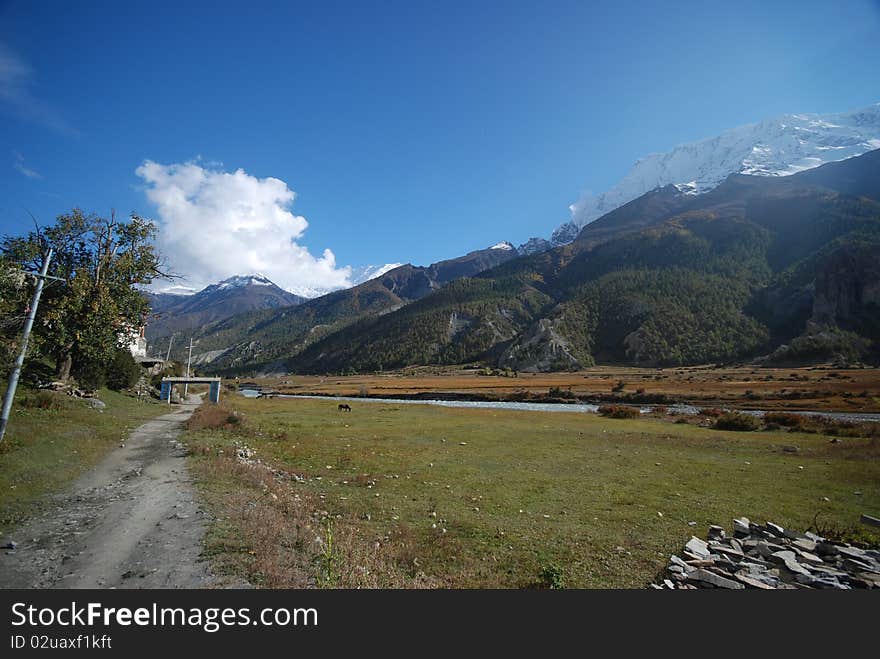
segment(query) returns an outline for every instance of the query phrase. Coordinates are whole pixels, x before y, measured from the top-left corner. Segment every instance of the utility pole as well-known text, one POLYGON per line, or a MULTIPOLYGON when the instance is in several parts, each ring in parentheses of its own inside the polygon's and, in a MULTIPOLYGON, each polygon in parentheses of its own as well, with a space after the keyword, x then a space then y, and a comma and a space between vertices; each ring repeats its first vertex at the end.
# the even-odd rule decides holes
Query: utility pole
POLYGON ((37 277, 37 286, 30 305, 24 329, 21 348, 10 376, 2 407, 2 418, 0 418, 0 442, 4 438, 18 382, 26 354, 29 337, 34 322, 44 283, 46 278, 59 279, 47 276, 48 267, 54 251, 49 247, 40 273, 37 277))
POLYGON ((172 344, 175 333, 172 333, 172 334, 169 340, 169 345, 167 350, 165 362, 167 363, 169 361, 172 344))
MULTIPOLYGON (((193 344, 193 338, 191 337, 190 339, 188 361, 187 362, 186 377, 189 378, 190 376, 190 369, 192 352, 193 344)), ((188 383, 184 383, 184 388, 183 401, 185 404, 187 397, 188 383)))

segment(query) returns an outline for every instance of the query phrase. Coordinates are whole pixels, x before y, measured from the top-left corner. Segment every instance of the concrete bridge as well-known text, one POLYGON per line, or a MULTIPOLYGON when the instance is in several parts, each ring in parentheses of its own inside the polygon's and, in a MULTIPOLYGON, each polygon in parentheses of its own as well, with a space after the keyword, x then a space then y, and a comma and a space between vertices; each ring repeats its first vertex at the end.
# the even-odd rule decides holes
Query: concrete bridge
POLYGON ((171 393, 173 385, 200 384, 209 384, 209 400, 214 403, 219 403, 221 377, 163 377, 161 384, 160 400, 167 400, 170 405, 171 399, 171 393))

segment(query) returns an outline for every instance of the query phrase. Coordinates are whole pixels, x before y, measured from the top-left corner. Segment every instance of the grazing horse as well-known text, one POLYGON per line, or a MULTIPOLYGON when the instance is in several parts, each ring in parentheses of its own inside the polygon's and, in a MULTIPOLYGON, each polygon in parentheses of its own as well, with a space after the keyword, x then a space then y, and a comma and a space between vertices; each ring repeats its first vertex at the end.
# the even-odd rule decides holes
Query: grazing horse
POLYGON ((347 404, 339 404, 338 406, 338 410, 340 411, 344 411, 351 412, 351 407, 347 404))

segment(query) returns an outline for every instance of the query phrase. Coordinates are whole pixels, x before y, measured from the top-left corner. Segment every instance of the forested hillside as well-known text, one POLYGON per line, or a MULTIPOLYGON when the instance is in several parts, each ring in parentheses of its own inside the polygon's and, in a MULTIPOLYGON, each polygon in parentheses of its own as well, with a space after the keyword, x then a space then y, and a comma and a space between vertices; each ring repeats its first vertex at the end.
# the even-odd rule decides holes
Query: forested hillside
POLYGON ((342 331, 329 334, 288 359, 287 366, 295 372, 339 372, 389 369, 414 364, 450 364, 478 361, 530 371, 575 368, 599 361, 655 365, 691 364, 767 355, 778 361, 841 358, 851 360, 875 358, 880 306, 880 277, 876 258, 880 241, 880 152, 876 152, 785 178, 733 176, 711 192, 699 196, 683 194, 671 186, 649 193, 586 227, 574 243, 539 254, 514 259, 466 280, 459 280, 416 302, 380 317, 363 320, 342 331))

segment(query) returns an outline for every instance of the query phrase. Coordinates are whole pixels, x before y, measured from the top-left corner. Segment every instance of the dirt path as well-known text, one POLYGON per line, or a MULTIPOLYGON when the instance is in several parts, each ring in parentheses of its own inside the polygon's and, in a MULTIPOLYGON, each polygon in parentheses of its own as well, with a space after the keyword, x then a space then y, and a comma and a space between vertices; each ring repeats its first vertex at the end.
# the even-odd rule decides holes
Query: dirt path
POLYGON ((206 526, 205 513, 200 509, 185 463, 185 453, 177 438, 184 422, 192 413, 199 399, 190 396, 190 403, 144 424, 132 432, 127 441, 55 498, 55 504, 41 516, 34 518, 10 535, 18 544, 15 550, 0 553, 0 588, 206 588, 226 585, 212 575, 206 561, 200 557, 206 526))

